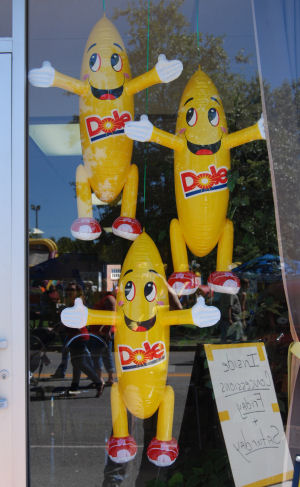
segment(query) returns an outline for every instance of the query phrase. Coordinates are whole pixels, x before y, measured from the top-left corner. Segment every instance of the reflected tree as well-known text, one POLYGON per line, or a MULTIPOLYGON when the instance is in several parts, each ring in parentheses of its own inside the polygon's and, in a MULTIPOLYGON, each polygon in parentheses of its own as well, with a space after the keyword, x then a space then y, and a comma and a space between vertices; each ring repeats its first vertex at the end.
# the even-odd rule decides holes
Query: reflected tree
MULTIPOLYGON (((230 133, 255 123, 259 119, 261 112, 260 90, 257 77, 250 80, 230 71, 230 60, 224 48, 224 38, 199 33, 199 46, 197 42, 197 34, 190 31, 190 26, 181 10, 184 0, 162 1, 151 2, 149 12, 150 26, 149 69, 156 63, 158 54, 163 53, 170 59, 178 58, 183 62, 184 70, 179 79, 167 85, 158 85, 149 90, 148 95, 142 93, 136 96, 136 118, 147 111, 151 121, 158 127, 173 133, 175 129, 177 113, 180 98, 187 81, 199 66, 212 78, 223 100, 230 133)), ((278 253, 273 201, 266 144, 260 140, 232 150, 232 167, 229 184, 231 195, 229 210, 229 217, 233 219, 235 230, 234 260, 242 262, 266 253, 278 253)), ((134 147, 133 161, 139 166, 140 174, 139 198, 137 215, 147 231, 158 245, 163 259, 168 265, 168 273, 172 272, 169 242, 169 222, 176 214, 173 175, 173 154, 170 150, 151 144, 142 144, 136 143, 134 147)), ((144 72, 147 66, 147 22, 148 16, 147 3, 141 0, 132 0, 125 9, 120 8, 115 11, 114 18, 125 18, 129 26, 126 45, 134 76, 144 72)), ((216 250, 199 261, 204 277, 215 268, 216 250)), ((236 62, 248 63, 248 57, 241 51, 236 54, 236 62)))

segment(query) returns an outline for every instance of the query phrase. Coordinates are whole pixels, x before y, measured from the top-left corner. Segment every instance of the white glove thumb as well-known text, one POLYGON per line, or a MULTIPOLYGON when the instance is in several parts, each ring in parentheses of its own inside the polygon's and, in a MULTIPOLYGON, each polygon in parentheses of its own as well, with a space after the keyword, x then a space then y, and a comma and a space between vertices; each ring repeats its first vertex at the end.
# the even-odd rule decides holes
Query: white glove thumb
POLYGON ((180 60, 168 60, 164 54, 160 54, 158 57, 158 61, 155 67, 158 75, 162 83, 167 83, 176 79, 179 77, 183 69, 183 66, 180 60))
POLYGON ((153 130, 153 125, 148 119, 147 115, 142 115, 139 121, 132 121, 125 123, 125 129, 124 129, 126 136, 134 140, 141 142, 145 142, 150 140, 153 130))
POLYGON ((213 325, 217 323, 220 319, 220 313, 219 309, 213 306, 207 306, 203 297, 198 297, 196 304, 192 308, 192 316, 194 324, 200 328, 204 327, 208 327, 213 325))
POLYGON ((84 327, 87 323, 88 313, 88 309, 83 303, 81 298, 76 298, 73 307, 65 308, 61 313, 61 320, 64 325, 71 328, 76 328, 76 329, 84 327))
POLYGON ((28 77, 29 81, 32 85, 36 87, 40 87, 44 88, 52 86, 54 81, 55 73, 55 69, 54 69, 49 61, 44 61, 41 68, 36 68, 29 71, 28 77))

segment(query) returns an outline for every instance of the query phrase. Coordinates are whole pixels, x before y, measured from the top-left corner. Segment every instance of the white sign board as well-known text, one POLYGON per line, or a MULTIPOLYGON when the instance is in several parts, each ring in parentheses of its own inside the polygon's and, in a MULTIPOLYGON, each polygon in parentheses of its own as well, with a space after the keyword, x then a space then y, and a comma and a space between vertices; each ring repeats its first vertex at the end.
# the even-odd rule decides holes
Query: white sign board
POLYGON ((236 487, 260 487, 274 484, 293 478, 293 467, 284 431, 271 373, 264 345, 263 343, 245 343, 241 344, 219 345, 210 344, 205 345, 205 349, 218 411, 230 463, 236 487))

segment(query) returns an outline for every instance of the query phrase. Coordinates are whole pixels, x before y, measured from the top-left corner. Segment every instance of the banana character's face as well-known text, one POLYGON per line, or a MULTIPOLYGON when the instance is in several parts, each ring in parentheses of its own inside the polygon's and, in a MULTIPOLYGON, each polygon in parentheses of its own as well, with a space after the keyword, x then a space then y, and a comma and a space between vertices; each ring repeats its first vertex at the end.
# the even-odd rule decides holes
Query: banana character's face
POLYGON ((131 78, 129 63, 125 48, 122 40, 118 32, 111 22, 104 16, 94 27, 90 34, 86 45, 82 63, 81 76, 81 80, 87 80, 90 86, 90 92, 93 97, 100 101, 112 101, 121 97, 124 91, 124 85, 126 81, 131 78))
POLYGON ((147 331, 153 327, 157 321, 157 311, 159 307, 168 304, 168 294, 164 269, 158 252, 154 244, 148 235, 142 233, 132 245, 127 255, 123 265, 117 298, 117 306, 122 309, 124 320, 128 328, 133 331, 140 332, 147 331), (157 255, 160 260, 157 262, 157 255))
POLYGON ((222 137, 227 133, 227 124, 222 102, 214 85, 208 76, 200 70, 192 76, 187 85, 182 96, 179 109, 176 130, 178 134, 183 134, 186 140, 186 147, 192 156, 203 156, 216 154, 220 149, 222 141, 222 137))

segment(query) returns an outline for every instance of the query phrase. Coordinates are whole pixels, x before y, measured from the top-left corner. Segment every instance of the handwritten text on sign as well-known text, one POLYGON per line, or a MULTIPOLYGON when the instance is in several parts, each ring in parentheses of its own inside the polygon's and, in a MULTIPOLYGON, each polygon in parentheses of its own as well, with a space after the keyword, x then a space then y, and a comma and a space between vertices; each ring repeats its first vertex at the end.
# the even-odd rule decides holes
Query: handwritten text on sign
POLYGON ((293 468, 286 441, 270 369, 263 343, 249 344, 220 345, 205 345, 205 349, 221 424, 236 487, 255 485, 260 486, 269 485, 280 482, 284 479, 292 478, 293 468))

